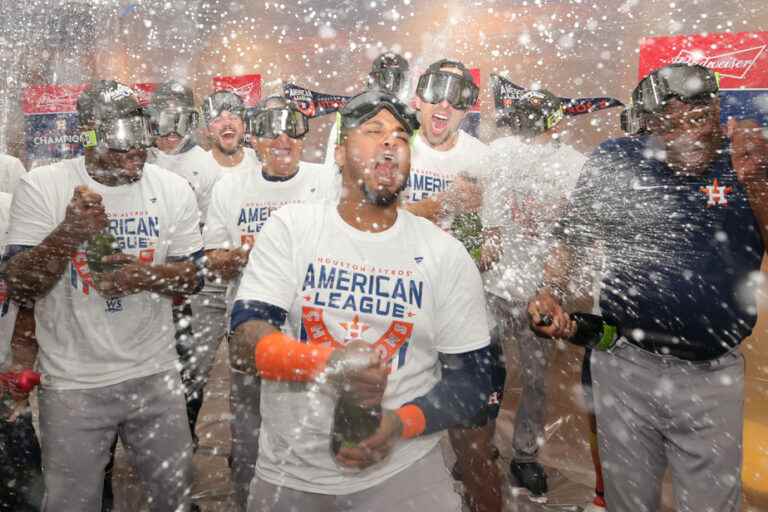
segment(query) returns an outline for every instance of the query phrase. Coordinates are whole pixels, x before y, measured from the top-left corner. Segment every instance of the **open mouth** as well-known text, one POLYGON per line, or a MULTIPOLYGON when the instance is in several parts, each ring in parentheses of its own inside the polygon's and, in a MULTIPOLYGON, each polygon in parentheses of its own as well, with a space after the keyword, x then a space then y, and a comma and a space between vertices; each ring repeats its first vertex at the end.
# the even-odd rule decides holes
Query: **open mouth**
POLYGON ((390 153, 386 153, 377 159, 373 172, 374 176, 379 186, 384 187, 389 187, 397 184, 399 178, 398 174, 399 168, 398 162, 395 156, 390 153))
POLYGON ((270 147, 269 152, 273 157, 280 158, 289 158, 291 154, 291 149, 286 147, 270 147))
POLYGON ((440 133, 446 130, 448 126, 449 116, 445 113, 437 112, 432 115, 431 119, 432 129, 433 133, 440 133))
POLYGON ((219 133, 221 134, 220 135, 221 139, 225 141, 231 141, 236 139, 237 135, 237 134, 234 130, 230 129, 226 129, 219 133))

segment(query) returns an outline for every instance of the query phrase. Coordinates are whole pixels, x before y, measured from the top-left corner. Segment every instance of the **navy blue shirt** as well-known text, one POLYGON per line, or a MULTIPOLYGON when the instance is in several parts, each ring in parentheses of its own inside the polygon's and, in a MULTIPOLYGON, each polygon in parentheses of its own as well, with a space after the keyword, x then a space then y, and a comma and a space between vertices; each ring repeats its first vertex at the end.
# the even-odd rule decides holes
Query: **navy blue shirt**
POLYGON ((717 357, 737 345, 751 333, 757 314, 755 294, 763 251, 759 228, 743 187, 738 181, 732 166, 727 142, 706 174, 698 176, 677 175, 656 155, 647 137, 633 137, 610 140, 602 144, 590 157, 580 178, 567 213, 558 230, 566 243, 577 251, 596 244, 603 247, 607 260, 599 303, 606 321, 618 326, 635 343, 688 359, 708 359, 717 357))

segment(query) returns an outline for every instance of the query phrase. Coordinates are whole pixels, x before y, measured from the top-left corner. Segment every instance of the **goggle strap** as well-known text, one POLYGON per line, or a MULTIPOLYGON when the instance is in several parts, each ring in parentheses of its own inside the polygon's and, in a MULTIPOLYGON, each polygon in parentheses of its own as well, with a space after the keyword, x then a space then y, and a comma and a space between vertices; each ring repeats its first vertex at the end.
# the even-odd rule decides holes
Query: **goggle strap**
POLYGON ((337 129, 336 145, 340 145, 342 140, 342 117, 340 111, 337 111, 336 114, 336 121, 335 121, 337 129))

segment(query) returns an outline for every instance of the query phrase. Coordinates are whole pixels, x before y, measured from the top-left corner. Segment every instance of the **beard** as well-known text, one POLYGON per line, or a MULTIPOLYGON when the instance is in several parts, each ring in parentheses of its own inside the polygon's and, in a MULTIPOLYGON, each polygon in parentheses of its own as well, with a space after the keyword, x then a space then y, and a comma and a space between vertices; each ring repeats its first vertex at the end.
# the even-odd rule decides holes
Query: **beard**
POLYGON ((396 203, 399 199, 399 195, 406 187, 406 182, 404 181, 398 189, 392 192, 383 190, 370 190, 362 180, 360 183, 360 188, 365 198, 372 204, 378 207, 388 207, 396 203))
POLYGON ((236 144, 233 148, 229 149, 223 147, 221 143, 219 142, 218 138, 214 138, 214 143, 218 149, 221 153, 227 156, 233 156, 237 154, 243 146, 243 140, 241 139, 238 144, 236 144))

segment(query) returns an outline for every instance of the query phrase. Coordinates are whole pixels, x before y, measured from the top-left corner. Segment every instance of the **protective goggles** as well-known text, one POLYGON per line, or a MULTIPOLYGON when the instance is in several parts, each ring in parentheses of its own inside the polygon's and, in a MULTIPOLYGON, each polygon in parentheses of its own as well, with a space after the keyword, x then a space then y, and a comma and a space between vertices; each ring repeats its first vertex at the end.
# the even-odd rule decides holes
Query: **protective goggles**
POLYGON ((102 145, 110 150, 121 151, 128 151, 136 148, 141 149, 151 147, 153 140, 148 119, 140 114, 130 117, 113 119, 99 123, 96 128, 82 133, 83 147, 92 148, 102 145))
POLYGON ((285 133, 289 138, 299 139, 305 136, 309 130, 309 122, 307 117, 295 108, 283 107, 275 107, 277 108, 261 109, 246 117, 246 131, 251 135, 260 138, 268 138, 273 139, 278 137, 281 133, 285 133))
POLYGON ((234 116, 242 118, 245 112, 245 107, 241 98, 232 92, 226 91, 219 91, 206 98, 203 103, 203 115, 206 124, 209 124, 221 115, 225 111, 229 112, 234 116))
POLYGON ((432 71, 421 76, 418 83, 416 91, 418 97, 425 102, 432 104, 436 104, 445 100, 456 109, 461 110, 466 110, 476 103, 479 93, 479 88, 472 82, 467 80, 462 76, 453 73, 442 71, 432 71))
POLYGON ((389 111, 401 124, 410 136, 418 129, 420 125, 415 112, 406 104, 390 93, 376 90, 370 90, 352 98, 340 109, 341 125, 346 128, 353 128, 361 125, 374 117, 383 109, 389 111))
POLYGON ((676 98, 687 103, 708 103, 719 93, 719 75, 704 66, 675 63, 654 71, 640 82, 632 94, 632 104, 645 112, 661 112, 669 99, 676 98))
POLYGON ((369 76, 372 84, 382 90, 387 91, 393 94, 398 95, 406 84, 407 80, 406 75, 401 70, 389 69, 382 69, 370 73, 369 76))
POLYGON ((159 111, 153 110, 149 110, 149 114, 150 128, 153 135, 162 137, 174 134, 184 137, 198 126, 199 116, 197 112, 191 109, 185 108, 179 109, 167 109, 159 111))

